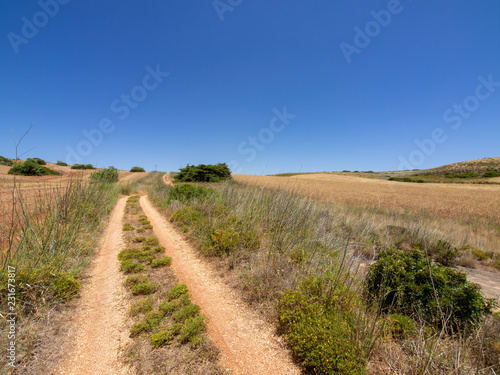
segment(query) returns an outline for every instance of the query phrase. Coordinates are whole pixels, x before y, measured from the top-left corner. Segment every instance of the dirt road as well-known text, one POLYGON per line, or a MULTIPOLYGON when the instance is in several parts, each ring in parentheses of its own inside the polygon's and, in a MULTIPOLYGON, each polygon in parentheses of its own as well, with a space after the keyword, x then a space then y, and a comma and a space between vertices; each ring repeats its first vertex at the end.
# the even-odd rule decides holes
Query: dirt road
POLYGON ((107 375, 126 374, 127 370, 119 359, 120 348, 125 344, 128 338, 128 331, 124 326, 126 311, 126 306, 123 300, 125 293, 122 286, 123 276, 119 270, 118 252, 122 249, 122 219, 126 202, 126 197, 121 197, 117 203, 111 215, 109 223, 102 240, 99 252, 91 267, 88 283, 83 285, 78 313, 74 320, 72 329, 70 333, 73 337, 64 357, 54 374, 73 375, 107 375))
POLYGON ((175 229, 152 205, 147 196, 142 196, 140 200, 141 206, 154 228, 154 232, 161 244, 166 247, 166 254, 172 258, 172 266, 180 282, 185 283, 190 291, 193 302, 199 305, 203 314, 209 317, 208 332, 212 339, 221 351, 225 364, 234 374, 263 375, 281 374, 286 375, 300 374, 300 370, 293 364, 288 351, 284 348, 284 344, 281 338, 275 335, 273 327, 265 322, 246 306, 231 288, 227 286, 219 276, 202 260, 198 257, 196 252, 175 229))

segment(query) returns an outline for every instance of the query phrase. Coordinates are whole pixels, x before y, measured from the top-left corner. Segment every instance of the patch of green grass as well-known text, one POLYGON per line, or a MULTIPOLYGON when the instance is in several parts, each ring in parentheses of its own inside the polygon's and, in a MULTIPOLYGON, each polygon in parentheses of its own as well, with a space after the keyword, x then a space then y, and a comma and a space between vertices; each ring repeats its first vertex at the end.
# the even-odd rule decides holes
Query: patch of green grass
POLYGON ((191 318, 196 315, 200 311, 200 307, 198 305, 191 303, 188 304, 183 306, 179 309, 175 310, 172 314, 172 318, 173 318, 175 322, 183 322, 190 318, 191 318))
POLYGON ((154 268, 157 268, 166 266, 170 266, 172 261, 170 257, 165 257, 153 261, 151 265, 153 269, 154 268))
POLYGON ((153 248, 153 251, 156 253, 160 253, 165 251, 166 250, 165 247, 161 246, 157 246, 153 248))
POLYGON ((148 295, 154 293, 158 289, 158 285, 155 284, 150 282, 148 282, 144 283, 136 284, 132 289, 132 293, 135 295, 148 295))
POLYGON ((143 275, 132 275, 127 277, 124 283, 124 285, 128 287, 132 287, 138 284, 146 283, 150 281, 149 280, 147 276, 143 275))
POLYGON ((183 295, 189 295, 188 287, 184 284, 176 284, 175 286, 170 289, 167 293, 167 298, 169 301, 180 297, 183 295))
POLYGON ((141 321, 133 326, 130 330, 130 332, 132 336, 136 336, 142 333, 149 332, 151 331, 153 327, 147 322, 145 321, 141 321))
POLYGON ((148 239, 144 236, 140 236, 136 237, 133 237, 130 241, 134 243, 139 243, 144 242, 148 239))
POLYGON ((127 260, 134 259, 142 252, 138 249, 132 248, 128 248, 123 250, 118 254, 118 259, 121 260, 127 260))
POLYGON ((80 288, 80 283, 74 279, 73 275, 66 274, 62 274, 55 279, 52 284, 52 290, 54 291, 55 295, 62 299, 67 300, 72 298, 78 295, 80 288))
POLYGON ((140 196, 139 195, 135 195, 130 197, 127 199, 127 202, 138 202, 140 198, 140 196))
POLYGON ((125 231, 129 231, 134 230, 134 228, 131 224, 127 223, 123 225, 123 230, 125 231))
POLYGON ((125 273, 135 273, 144 270, 144 265, 140 264, 141 263, 136 263, 130 260, 126 260, 121 262, 120 269, 125 273))
POLYGON ((202 341, 202 340, 199 334, 205 330, 206 326, 206 317, 203 315, 199 315, 188 318, 181 327, 179 331, 179 335, 178 342, 183 343, 190 342, 195 345, 202 341))
POLYGON ((143 227, 145 230, 150 229, 151 229, 154 227, 150 224, 146 224, 148 225, 144 225, 143 227))
POLYGON ((130 309, 130 314, 131 316, 135 316, 139 314, 140 313, 147 313, 151 311, 153 309, 154 305, 154 299, 151 297, 150 297, 134 302, 132 305, 130 309))
POLYGON ((173 340, 174 336, 174 333, 169 330, 168 331, 164 331, 156 333, 151 335, 151 344, 153 348, 157 348, 166 345, 170 344, 173 340))
POLYGON ((159 243, 158 239, 154 237, 148 237, 146 241, 147 244, 152 246, 154 245, 158 245, 159 243))

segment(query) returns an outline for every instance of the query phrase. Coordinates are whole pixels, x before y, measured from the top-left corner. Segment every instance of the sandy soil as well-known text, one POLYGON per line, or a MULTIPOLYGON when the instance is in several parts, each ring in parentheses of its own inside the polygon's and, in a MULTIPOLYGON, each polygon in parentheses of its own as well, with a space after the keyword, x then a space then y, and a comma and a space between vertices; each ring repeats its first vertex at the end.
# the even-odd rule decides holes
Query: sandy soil
POLYGON ((171 179, 169 174, 167 173, 163 176, 163 180, 165 184, 170 186, 174 186, 171 179))
POLYGON ((154 231, 161 244, 166 247, 166 254, 172 258, 172 266, 180 282, 185 283, 190 291, 193 302, 199 305, 203 314, 209 318, 209 323, 207 329, 210 336, 221 351, 225 365, 235 374, 261 375, 282 374, 290 375, 301 373, 291 360, 290 354, 285 348, 283 339, 275 334, 275 329, 252 312, 236 294, 211 267, 198 257, 195 251, 176 230, 152 205, 147 197, 142 196, 140 202, 142 208, 154 227, 154 231))
POLYGON ((126 305, 124 301, 123 276, 119 270, 119 262, 116 256, 122 247, 122 220, 127 197, 121 197, 116 205, 111 215, 110 221, 102 240, 99 252, 91 267, 88 283, 83 286, 77 315, 74 317, 73 328, 70 333, 73 337, 64 357, 54 373, 63 375, 127 374, 127 369, 119 358, 120 348, 124 346, 128 339, 128 331, 124 325, 126 313, 126 305))

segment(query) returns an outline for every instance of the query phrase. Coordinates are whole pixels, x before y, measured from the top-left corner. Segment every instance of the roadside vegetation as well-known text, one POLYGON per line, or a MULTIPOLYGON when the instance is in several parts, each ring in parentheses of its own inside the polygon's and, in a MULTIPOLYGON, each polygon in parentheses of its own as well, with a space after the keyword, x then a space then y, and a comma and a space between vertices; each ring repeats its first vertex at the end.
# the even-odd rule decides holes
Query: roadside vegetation
POLYGON ((130 172, 145 172, 144 168, 136 166, 135 166, 131 168, 130 172))
POLYGON ((23 162, 13 162, 12 167, 8 172, 8 174, 28 176, 33 176, 56 175, 61 175, 61 173, 52 170, 44 166, 46 162, 40 159, 28 159, 23 162))
POLYGON ((2 156, 0 156, 0 165, 8 166, 12 166, 12 161, 9 159, 2 156))
MULTIPOLYGON (((36 357, 41 339, 39 335, 44 325, 47 314, 78 295, 80 288, 80 278, 93 256, 94 250, 103 228, 102 223, 112 208, 118 195, 118 190, 113 184, 92 184, 76 179, 56 187, 39 185, 35 191, 25 190, 22 184, 16 183, 10 187, 10 193, 1 195, 0 230, 1 243, 0 260, 0 311, 4 312, 8 311, 8 281, 9 269, 15 269, 15 288, 16 336, 18 367, 22 368, 36 357)), ((8 326, 4 314, 0 322, 0 334, 6 338, 8 326)), ((2 352, 6 352, 7 340, 0 340, 2 352)), ((7 365, 6 361, 2 361, 2 366, 7 365)))
POLYGON ((344 205, 318 201, 287 192, 239 184, 232 181, 202 185, 203 193, 193 194, 195 188, 188 185, 165 186, 159 174, 148 192, 153 202, 198 246, 200 253, 214 261, 228 274, 234 274, 238 281, 238 289, 250 303, 263 312, 283 333, 297 360, 309 374, 383 374, 393 372, 409 374, 469 374, 500 369, 500 320, 490 313, 495 306, 494 302, 483 297, 476 285, 467 281, 463 273, 449 268, 466 253, 483 255, 492 261, 498 254, 478 251, 468 244, 451 244, 421 222, 398 220, 396 212, 372 210, 365 206, 344 205))
POLYGON ((171 260, 165 253, 165 248, 160 246, 148 218, 144 215, 139 203, 139 195, 128 197, 125 211, 123 231, 126 246, 117 256, 121 263, 120 267, 126 276, 124 284, 129 291, 130 305, 129 317, 132 342, 125 350, 126 358, 137 373, 200 374, 223 374, 218 365, 218 352, 206 334, 207 318, 200 313, 200 308, 191 302, 187 286, 178 283, 174 273, 170 270, 171 260))
POLYGON ((80 170, 88 170, 97 169, 91 164, 80 164, 76 163, 71 166, 71 169, 80 170))
POLYGON ((201 164, 196 166, 192 165, 188 165, 185 167, 180 169, 180 172, 175 175, 174 180, 176 182, 217 182, 231 178, 231 172, 229 168, 226 163, 220 163, 215 165, 209 165, 201 164))

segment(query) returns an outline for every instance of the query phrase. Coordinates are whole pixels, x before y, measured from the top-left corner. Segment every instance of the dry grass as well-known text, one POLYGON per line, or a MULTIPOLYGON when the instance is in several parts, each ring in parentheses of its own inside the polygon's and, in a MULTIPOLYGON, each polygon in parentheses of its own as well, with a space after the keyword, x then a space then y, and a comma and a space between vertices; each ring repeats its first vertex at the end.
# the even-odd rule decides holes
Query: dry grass
POLYGON ((357 212, 366 219, 370 218, 374 225, 381 228, 388 225, 420 228, 424 226, 428 232, 436 233, 458 245, 470 244, 483 250, 498 252, 500 248, 500 185, 446 184, 424 184, 406 183, 333 174, 309 174, 289 177, 234 175, 234 180, 251 185, 262 186, 283 191, 290 191, 320 200, 344 204, 347 212, 357 212))

